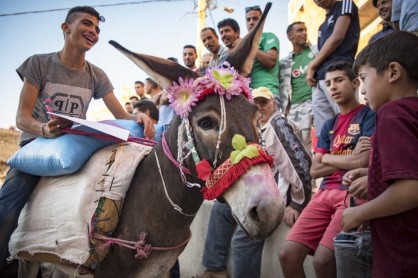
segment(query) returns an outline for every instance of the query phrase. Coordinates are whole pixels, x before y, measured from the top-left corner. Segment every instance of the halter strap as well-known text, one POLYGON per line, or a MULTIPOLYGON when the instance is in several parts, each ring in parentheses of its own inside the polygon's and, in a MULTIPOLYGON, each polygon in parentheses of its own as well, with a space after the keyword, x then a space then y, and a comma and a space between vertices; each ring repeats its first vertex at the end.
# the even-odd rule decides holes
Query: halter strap
MULTIPOLYGON (((190 170, 182 165, 177 161, 176 161, 172 155, 167 143, 165 135, 165 131, 162 135, 162 144, 164 152, 167 157, 173 164, 183 172, 189 175, 191 175, 191 174, 190 170)), ((179 151, 181 151, 180 149, 179 151)))

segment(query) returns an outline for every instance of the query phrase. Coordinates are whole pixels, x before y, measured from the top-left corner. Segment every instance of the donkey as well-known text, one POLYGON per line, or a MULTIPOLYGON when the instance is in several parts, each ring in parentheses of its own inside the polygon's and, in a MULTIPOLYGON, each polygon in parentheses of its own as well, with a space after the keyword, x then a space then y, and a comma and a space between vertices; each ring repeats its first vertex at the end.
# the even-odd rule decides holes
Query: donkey
POLYGON ((203 196, 207 199, 217 198, 229 204, 236 220, 249 237, 256 239, 263 239, 270 235, 279 224, 283 216, 284 206, 270 168, 271 159, 258 144, 259 136, 257 129, 257 108, 251 101, 251 96, 248 85, 250 81, 237 73, 247 75, 250 71, 261 34, 263 25, 271 3, 268 3, 264 13, 257 26, 245 37, 226 60, 230 65, 209 69, 205 77, 200 78, 193 72, 176 63, 160 58, 131 52, 114 41, 109 42, 124 54, 167 90, 177 115, 171 123, 163 138, 137 167, 124 201, 117 228, 112 237, 136 241, 140 232, 148 232, 147 243, 153 246, 168 247, 155 250, 148 254, 146 259, 137 260, 133 250, 113 245, 105 259, 99 263, 94 271, 95 277, 164 277, 183 250, 190 236, 190 226, 194 217, 203 201, 203 196), (181 105, 183 95, 179 94, 174 98, 176 88, 182 86, 192 90, 198 88, 206 92, 196 97, 195 101, 184 109, 176 109, 176 103, 181 105), (240 170, 228 176, 229 170, 219 175, 219 179, 227 178, 220 187, 209 187, 208 183, 225 164, 229 162, 240 170))

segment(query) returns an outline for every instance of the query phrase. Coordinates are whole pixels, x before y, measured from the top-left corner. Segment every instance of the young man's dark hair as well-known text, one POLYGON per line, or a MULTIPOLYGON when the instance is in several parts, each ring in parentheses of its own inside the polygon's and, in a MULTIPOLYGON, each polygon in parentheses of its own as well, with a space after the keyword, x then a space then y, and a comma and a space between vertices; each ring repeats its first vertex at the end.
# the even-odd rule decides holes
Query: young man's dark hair
POLYGON ((397 62, 403 66, 406 70, 408 75, 413 79, 418 80, 418 55, 416 54, 417 48, 416 48, 418 37, 412 33, 401 31, 395 32, 381 38, 371 43, 358 54, 354 63, 353 70, 357 75, 358 73, 359 67, 363 65, 368 65, 376 69, 378 74, 382 74, 388 67, 390 63, 397 62))
POLYGON ((135 108, 140 112, 146 113, 148 110, 149 116, 149 117, 153 119, 157 122, 158 122, 159 118, 159 112, 157 107, 155 103, 152 101, 145 99, 141 99, 143 100, 138 101, 133 104, 133 108, 135 109, 135 108))
POLYGON ((287 27, 286 32, 288 35, 292 30, 293 26, 299 24, 304 24, 305 26, 305 23, 301 21, 297 21, 292 23, 287 27))
POLYGON ((144 80, 150 84, 152 88, 158 88, 159 85, 152 79, 151 78, 147 78, 144 80))
POLYGON ((173 57, 169 57, 166 59, 177 63, 178 63, 178 62, 177 58, 173 57))
POLYGON ((133 84, 139 84, 143 86, 145 86, 144 82, 140 81, 137 81, 133 84))
POLYGON ((208 27, 206 27, 202 29, 201 32, 201 33, 205 31, 209 30, 213 33, 216 38, 218 38, 218 36, 214 28, 208 27))
POLYGON ((134 99, 137 101, 139 101, 139 98, 136 96, 131 96, 129 99, 130 101, 134 99))
POLYGON ((70 23, 73 19, 73 17, 72 15, 76 13, 86 13, 91 15, 95 17, 101 22, 105 22, 105 18, 99 14, 100 13, 93 8, 89 6, 77 6, 72 8, 68 11, 67 16, 65 20, 66 23, 70 23))
POLYGON ((326 73, 330 72, 339 71, 344 71, 350 81, 353 81, 356 77, 356 75, 354 73, 352 68, 353 64, 345 61, 338 61, 340 62, 335 62, 328 65, 325 71, 326 73))
POLYGON ((218 23, 217 28, 220 29, 222 27, 226 26, 230 26, 234 32, 240 32, 240 28, 237 21, 231 18, 228 18, 223 20, 218 23))
POLYGON ((183 49, 190 48, 194 50, 195 52, 196 53, 197 53, 196 48, 195 46, 191 45, 185 45, 183 48, 183 49))

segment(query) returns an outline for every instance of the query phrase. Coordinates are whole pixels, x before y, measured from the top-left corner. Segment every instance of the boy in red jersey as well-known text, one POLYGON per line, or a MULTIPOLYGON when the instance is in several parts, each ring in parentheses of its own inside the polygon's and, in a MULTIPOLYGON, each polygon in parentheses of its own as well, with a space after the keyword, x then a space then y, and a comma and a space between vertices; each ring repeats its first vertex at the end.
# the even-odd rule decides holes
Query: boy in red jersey
POLYGON ((322 128, 311 169, 312 178, 324 178, 319 189, 298 219, 288 236, 280 254, 280 262, 285 277, 305 277, 303 269, 303 262, 308 254, 314 255, 314 266, 317 277, 336 277, 336 269, 333 239, 342 229, 341 223, 348 187, 342 184, 342 177, 349 170, 367 166, 369 152, 355 149, 360 140, 366 140, 373 134, 375 127, 375 115, 368 106, 361 105, 356 98, 356 91, 359 86, 360 82, 355 76, 352 70, 352 64, 347 62, 334 62, 326 69, 325 82, 330 97, 339 107, 340 113, 326 122, 322 128))

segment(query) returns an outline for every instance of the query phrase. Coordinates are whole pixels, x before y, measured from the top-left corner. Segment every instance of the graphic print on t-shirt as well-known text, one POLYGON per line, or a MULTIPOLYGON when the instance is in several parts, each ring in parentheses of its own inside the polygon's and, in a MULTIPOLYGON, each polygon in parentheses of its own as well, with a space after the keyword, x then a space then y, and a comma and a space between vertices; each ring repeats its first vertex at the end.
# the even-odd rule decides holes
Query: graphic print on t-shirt
POLYGON ((85 118, 85 114, 89 103, 90 102, 92 93, 90 89, 66 85, 47 82, 43 91, 43 98, 45 101, 48 97, 51 100, 48 104, 53 112, 79 118, 85 118))

